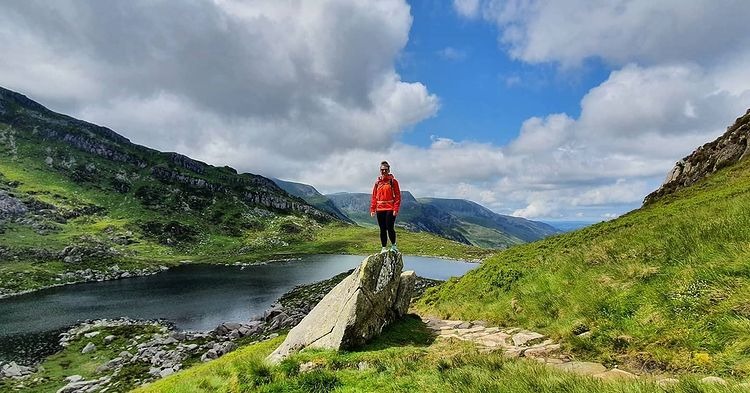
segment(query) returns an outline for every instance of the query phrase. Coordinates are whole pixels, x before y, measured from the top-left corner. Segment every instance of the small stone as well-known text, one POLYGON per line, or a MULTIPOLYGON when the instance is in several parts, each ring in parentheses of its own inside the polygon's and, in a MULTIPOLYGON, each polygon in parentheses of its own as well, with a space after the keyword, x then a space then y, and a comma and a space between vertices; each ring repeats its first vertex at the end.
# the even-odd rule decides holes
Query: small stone
POLYGON ((305 373, 320 368, 320 365, 311 361, 308 362, 300 364, 299 368, 299 372, 301 373, 305 373))
POLYGON ((89 353, 96 350, 96 346, 91 342, 89 342, 83 349, 81 352, 83 354, 89 353))
POLYGON ((505 350, 504 354, 506 357, 515 358, 522 357, 525 350, 525 348, 520 348, 514 347, 506 350, 505 350))
POLYGON ((87 338, 91 338, 96 336, 100 334, 102 332, 98 331, 94 331, 94 332, 85 333, 84 336, 87 338))
POLYGON ((512 336, 512 339, 515 346, 520 346, 525 345, 531 341, 541 339, 545 337, 544 335, 534 332, 526 331, 522 331, 524 332, 517 333, 512 336))
POLYGON ((546 357, 554 353, 559 352, 560 348, 560 344, 551 344, 543 346, 528 349, 524 352, 524 356, 529 357, 535 358, 546 357))
POLYGON ((111 342, 115 339, 115 336, 113 335, 109 335, 104 338, 104 343, 107 344, 111 342))
POLYGON ((576 361, 572 362, 558 364, 551 364, 554 366, 565 371, 572 372, 581 375, 591 375, 600 374, 606 372, 607 370, 603 365, 599 363, 589 362, 583 362, 576 361))
POLYGON ((618 369, 613 369, 608 371, 601 373, 593 375, 593 377, 599 378, 603 380, 613 380, 630 379, 634 379, 638 377, 636 375, 626 371, 618 369))
POLYGON ((675 385, 679 383, 679 380, 674 378, 664 378, 656 381, 656 384, 662 386, 671 386, 675 385))
POLYGON ((360 361, 357 366, 359 371, 364 371, 370 368, 370 367, 369 363, 364 361, 360 361))
POLYGON ((170 367, 168 368, 163 369, 159 372, 159 376, 162 378, 163 378, 174 373, 176 371, 172 368, 170 367))
POLYGON ((727 385, 727 381, 719 377, 711 376, 707 376, 709 377, 702 378, 700 381, 707 384, 712 384, 727 385))

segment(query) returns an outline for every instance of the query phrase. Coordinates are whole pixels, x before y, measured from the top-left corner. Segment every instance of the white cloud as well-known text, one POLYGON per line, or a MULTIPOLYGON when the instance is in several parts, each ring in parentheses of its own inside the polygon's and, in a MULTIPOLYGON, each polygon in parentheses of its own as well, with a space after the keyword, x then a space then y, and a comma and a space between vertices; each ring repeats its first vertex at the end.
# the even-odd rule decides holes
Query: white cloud
POLYGON ((479 9, 480 4, 479 0, 453 0, 453 5, 455 10, 462 16, 470 18, 478 17, 480 8, 479 9))
POLYGON ((695 0, 687 2, 678 0, 653 1, 647 0, 588 1, 584 0, 551 1, 545 0, 513 0, 509 1, 487 0, 478 5, 484 18, 497 24, 502 30, 500 41, 507 45, 512 56, 529 63, 558 62, 565 66, 576 66, 589 57, 598 57, 617 66, 635 61, 653 64, 659 63, 707 60, 725 54, 727 50, 745 50, 750 42, 750 37, 746 33, 746 16, 750 11, 750 3, 743 1, 727 1, 719 3, 708 0, 695 0))
POLYGON ((461 50, 451 47, 446 47, 436 52, 439 56, 445 60, 456 61, 461 61, 466 59, 467 55, 466 51, 461 50))
MULTIPOLYGON (((274 155, 310 160, 353 148, 374 149, 387 147, 403 129, 437 113, 439 100, 422 83, 402 81, 393 64, 407 41, 412 19, 409 6, 402 0, 370 2, 364 0, 278 1, 266 0, 249 3, 231 0, 192 2, 134 1, 112 6, 96 1, 60 1, 50 4, 40 1, 16 2, 0 4, 0 53, 12 54, 0 61, 0 85, 23 92, 61 112, 105 125, 152 147, 173 150, 177 145, 199 158, 214 157, 209 147, 223 144, 245 148, 248 156, 260 146, 274 155)), ((254 158, 239 162, 256 163, 254 158)))

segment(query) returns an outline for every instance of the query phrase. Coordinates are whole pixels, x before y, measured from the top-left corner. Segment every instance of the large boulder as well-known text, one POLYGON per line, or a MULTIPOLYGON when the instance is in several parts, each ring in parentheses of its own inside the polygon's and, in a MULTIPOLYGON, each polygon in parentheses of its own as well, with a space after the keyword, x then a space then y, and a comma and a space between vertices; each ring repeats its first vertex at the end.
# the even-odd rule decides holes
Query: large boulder
POLYGON ((415 276, 413 271, 402 273, 403 263, 402 255, 397 252, 387 252, 369 256, 347 277, 332 289, 304 319, 290 331, 286 339, 267 359, 272 362, 278 362, 293 353, 307 347, 324 348, 339 350, 353 348, 361 345, 381 333, 383 328, 400 317, 407 311, 414 286, 415 276))

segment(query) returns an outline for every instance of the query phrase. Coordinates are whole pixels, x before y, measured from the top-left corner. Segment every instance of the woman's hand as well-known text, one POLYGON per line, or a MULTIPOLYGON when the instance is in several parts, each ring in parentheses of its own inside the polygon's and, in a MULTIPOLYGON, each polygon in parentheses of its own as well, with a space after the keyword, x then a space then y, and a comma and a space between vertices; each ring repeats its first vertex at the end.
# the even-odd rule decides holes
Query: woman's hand
POLYGON ((396 217, 398 213, 398 211, 394 210, 393 212, 393 216, 396 217))
POLYGON ((371 217, 374 217, 375 215, 375 213, 374 212, 370 212, 371 217))

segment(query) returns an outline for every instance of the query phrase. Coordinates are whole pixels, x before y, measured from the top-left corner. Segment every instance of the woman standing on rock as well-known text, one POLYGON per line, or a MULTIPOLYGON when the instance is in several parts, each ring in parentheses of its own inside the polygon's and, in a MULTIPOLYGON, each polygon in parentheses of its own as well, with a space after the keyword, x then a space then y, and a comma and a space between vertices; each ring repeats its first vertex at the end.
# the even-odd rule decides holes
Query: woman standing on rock
POLYGON ((380 165, 380 175, 377 179, 372 192, 370 211, 371 216, 377 215, 377 219, 380 229, 380 236, 382 248, 381 253, 389 251, 386 247, 388 238, 391 240, 391 251, 399 252, 396 243, 396 235, 394 227, 396 217, 400 208, 401 198, 399 185, 397 181, 390 172, 390 166, 387 161, 382 161, 380 165))

